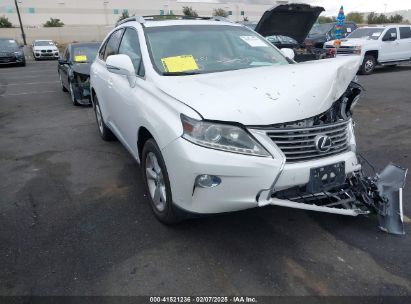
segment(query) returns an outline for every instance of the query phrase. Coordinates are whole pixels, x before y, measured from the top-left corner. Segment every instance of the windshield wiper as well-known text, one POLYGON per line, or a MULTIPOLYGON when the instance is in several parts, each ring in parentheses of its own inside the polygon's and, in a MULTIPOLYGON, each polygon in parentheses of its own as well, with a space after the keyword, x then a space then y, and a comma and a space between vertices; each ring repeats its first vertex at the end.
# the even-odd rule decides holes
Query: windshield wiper
POLYGON ((201 74, 200 72, 196 71, 186 71, 184 72, 162 72, 162 75, 165 76, 179 76, 194 75, 201 74))

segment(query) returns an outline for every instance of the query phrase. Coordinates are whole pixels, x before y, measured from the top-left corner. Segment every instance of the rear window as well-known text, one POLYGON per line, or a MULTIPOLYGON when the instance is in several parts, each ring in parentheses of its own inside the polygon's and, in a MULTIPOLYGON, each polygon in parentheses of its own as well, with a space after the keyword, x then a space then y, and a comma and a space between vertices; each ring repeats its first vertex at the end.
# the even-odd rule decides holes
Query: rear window
POLYGON ((411 27, 400 27, 400 38, 402 39, 406 39, 411 38, 411 27))

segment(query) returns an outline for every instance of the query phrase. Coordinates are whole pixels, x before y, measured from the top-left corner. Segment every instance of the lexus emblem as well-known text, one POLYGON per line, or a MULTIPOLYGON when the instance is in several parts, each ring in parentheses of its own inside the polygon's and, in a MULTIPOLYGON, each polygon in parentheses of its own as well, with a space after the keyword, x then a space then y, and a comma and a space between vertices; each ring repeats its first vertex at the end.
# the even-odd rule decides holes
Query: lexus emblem
POLYGON ((318 135, 315 140, 315 145, 318 152, 324 153, 329 152, 332 146, 332 141, 330 137, 326 135, 318 135))

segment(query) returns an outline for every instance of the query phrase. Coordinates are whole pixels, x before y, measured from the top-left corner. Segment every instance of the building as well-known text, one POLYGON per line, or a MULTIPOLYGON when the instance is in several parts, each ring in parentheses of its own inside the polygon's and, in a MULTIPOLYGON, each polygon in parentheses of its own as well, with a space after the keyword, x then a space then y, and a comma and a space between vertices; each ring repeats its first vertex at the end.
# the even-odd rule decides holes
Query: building
MULTIPOLYGON (((114 25, 124 10, 130 14, 145 15, 182 14, 182 8, 185 6, 190 6, 197 11, 200 16, 211 16, 214 8, 220 8, 224 9, 230 13, 229 18, 234 21, 241 21, 246 17, 251 21, 257 21, 265 11, 277 3, 286 3, 289 1, 274 1, 269 5, 245 4, 247 3, 225 1, 221 3, 217 0, 210 0, 206 2, 193 0, 18 0, 23 24, 26 27, 39 27, 51 18, 58 18, 68 26, 101 25, 114 25)), ((6 16, 16 26, 18 23, 14 0, 0 0, 0 16, 6 16)))

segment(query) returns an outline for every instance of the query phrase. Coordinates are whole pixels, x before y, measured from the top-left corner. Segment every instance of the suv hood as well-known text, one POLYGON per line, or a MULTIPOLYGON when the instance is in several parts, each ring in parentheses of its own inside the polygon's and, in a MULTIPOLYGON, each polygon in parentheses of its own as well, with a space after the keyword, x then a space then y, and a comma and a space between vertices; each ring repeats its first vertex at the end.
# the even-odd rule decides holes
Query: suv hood
MULTIPOLYGON (((346 46, 361 46, 368 45, 379 44, 379 42, 380 41, 367 38, 344 38, 346 39, 341 39, 341 45, 346 46)), ((333 40, 326 43, 328 45, 334 45, 335 40, 333 40)))
POLYGON ((55 46, 35 46, 33 49, 36 51, 45 50, 49 50, 56 51, 59 49, 55 46))
POLYGON ((211 120, 236 122, 246 125, 268 125, 299 120, 315 116, 328 110, 336 100, 340 98, 357 73, 361 60, 359 56, 348 56, 339 58, 278 66, 254 68, 250 69, 190 76, 158 76, 157 83, 159 89, 165 93, 194 109, 205 119, 211 120))
POLYGON ((271 9, 265 12, 257 25, 255 31, 265 37, 276 35, 281 35, 290 37, 302 44, 319 16, 324 11, 324 7, 315 7, 305 4, 288 4, 286 5, 281 5, 275 6, 271 9))

